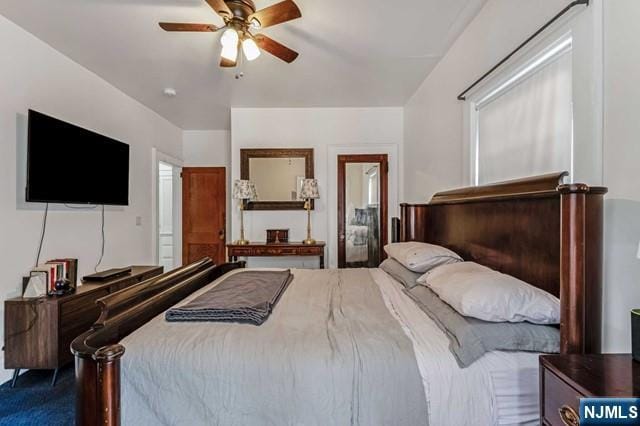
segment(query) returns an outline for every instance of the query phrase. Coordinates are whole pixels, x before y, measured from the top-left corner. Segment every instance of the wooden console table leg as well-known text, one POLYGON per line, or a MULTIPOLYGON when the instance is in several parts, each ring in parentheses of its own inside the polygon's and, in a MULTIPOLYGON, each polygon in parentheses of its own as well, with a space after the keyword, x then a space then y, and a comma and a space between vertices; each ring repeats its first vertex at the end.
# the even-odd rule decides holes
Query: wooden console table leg
POLYGON ((17 368, 16 370, 15 368, 13 375, 10 387, 13 388, 14 388, 18 377, 21 370, 22 369, 17 368))
POLYGON ((320 269, 325 269, 324 259, 324 255, 320 255, 320 269))

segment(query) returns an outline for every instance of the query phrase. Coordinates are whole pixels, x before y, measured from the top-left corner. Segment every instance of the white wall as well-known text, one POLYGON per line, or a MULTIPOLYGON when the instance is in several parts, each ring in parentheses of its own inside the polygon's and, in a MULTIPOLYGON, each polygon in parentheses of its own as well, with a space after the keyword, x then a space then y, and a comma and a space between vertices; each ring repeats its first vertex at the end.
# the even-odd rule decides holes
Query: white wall
POLYGON ((630 352, 630 309, 640 307, 640 260, 636 259, 640 234, 640 181, 638 177, 640 161, 640 87, 640 3, 636 0, 606 0, 604 9, 605 25, 605 106, 604 143, 604 183, 609 189, 605 204, 605 242, 604 349, 610 352, 630 352))
MULTIPOLYGON (((331 205, 335 202, 337 176, 336 171, 337 153, 371 153, 375 151, 390 154, 389 216, 395 216, 400 185, 399 178, 392 179, 392 175, 397 176, 399 168, 403 133, 403 108, 323 108, 293 109, 256 109, 234 108, 232 112, 232 137, 231 150, 232 180, 240 177, 240 148, 314 148, 315 176, 319 182, 321 199, 316 200, 315 209, 312 213, 313 237, 329 242, 328 253, 329 265, 335 265, 335 245, 330 240, 338 233, 334 226, 336 211, 331 205)), ((290 228, 290 240, 300 241, 306 237, 306 215, 305 211, 283 212, 246 211, 245 216, 245 236, 252 241, 265 241, 266 228, 290 228)), ((317 260, 274 259, 270 260, 252 259, 250 265, 286 265, 306 267, 317 265, 317 260)), ((237 239, 239 232, 239 213, 235 202, 229 211, 232 217, 232 234, 227 239, 237 239)))
POLYGON ((229 167, 230 163, 230 132, 226 130, 220 130, 198 131, 185 130, 183 133, 183 158, 185 167, 229 167))
MULTIPOLYGON (((30 107, 128 143, 131 147, 130 192, 130 206, 120 208, 106 208, 106 252, 101 268, 106 268, 135 264, 149 264, 153 261, 151 193, 149 189, 152 185, 151 151, 153 146, 175 157, 182 158, 182 134, 181 130, 95 75, 4 18, 0 15, 0 56, 2 60, 0 72, 0 268, 2 275, 0 282, 0 296, 3 300, 21 294, 21 277, 29 271, 35 260, 43 213, 43 205, 24 203, 24 192, 26 161, 26 136, 27 112, 30 107), (136 217, 141 217, 142 226, 136 226, 136 217)), ((59 205, 53 205, 50 210, 47 232, 41 258, 45 260, 56 257, 74 257, 79 259, 79 274, 83 275, 91 272, 99 256, 100 244, 100 212, 71 210, 59 205)), ((9 372, 0 368, 0 383, 9 377, 9 372)), ((1 312, 0 323, 5 318, 1 312)))

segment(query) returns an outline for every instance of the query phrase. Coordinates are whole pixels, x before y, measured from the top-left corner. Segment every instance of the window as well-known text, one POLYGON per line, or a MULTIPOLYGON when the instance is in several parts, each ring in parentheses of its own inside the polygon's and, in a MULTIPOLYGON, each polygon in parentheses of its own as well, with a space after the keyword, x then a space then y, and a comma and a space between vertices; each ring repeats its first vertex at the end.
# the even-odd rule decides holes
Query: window
POLYGON ((472 143, 472 176, 476 185, 565 170, 573 174, 572 38, 569 33, 541 51, 496 83, 474 95, 471 103, 472 143))

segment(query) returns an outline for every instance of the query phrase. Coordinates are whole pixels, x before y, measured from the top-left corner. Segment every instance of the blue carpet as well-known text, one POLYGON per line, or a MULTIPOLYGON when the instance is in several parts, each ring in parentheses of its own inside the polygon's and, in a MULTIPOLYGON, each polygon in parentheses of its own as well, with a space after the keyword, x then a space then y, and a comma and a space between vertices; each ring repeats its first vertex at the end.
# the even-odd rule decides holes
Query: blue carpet
POLYGON ((10 381, 0 386, 0 425, 22 426, 27 425, 73 425, 75 418, 75 390, 73 365, 60 370, 55 388, 50 386, 53 371, 45 371, 31 370, 19 376, 15 388, 10 388, 10 381))

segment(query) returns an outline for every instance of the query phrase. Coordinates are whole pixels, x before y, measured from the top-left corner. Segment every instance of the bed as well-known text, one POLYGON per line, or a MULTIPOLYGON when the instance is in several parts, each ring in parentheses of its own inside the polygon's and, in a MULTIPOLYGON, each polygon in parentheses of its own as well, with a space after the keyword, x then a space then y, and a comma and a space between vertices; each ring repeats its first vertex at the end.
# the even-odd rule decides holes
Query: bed
MULTIPOLYGON (((166 323, 163 313, 173 306, 180 306, 244 267, 242 263, 215 266, 207 259, 108 296, 99 302, 103 312, 93 329, 73 341, 78 394, 76 415, 78 424, 245 424, 532 424, 538 422, 536 353, 490 352, 468 368, 459 368, 449 350, 445 334, 402 292, 400 284, 380 269, 355 269, 319 271, 295 270, 292 283, 268 321, 260 327, 234 324, 166 323)), ((554 174, 496 185, 438 193, 427 205, 402 205, 401 239, 432 242, 455 250, 463 256, 522 279, 561 297, 561 352, 566 353, 599 352, 602 231, 602 199, 606 190, 577 184, 557 186, 564 174, 554 174)))

